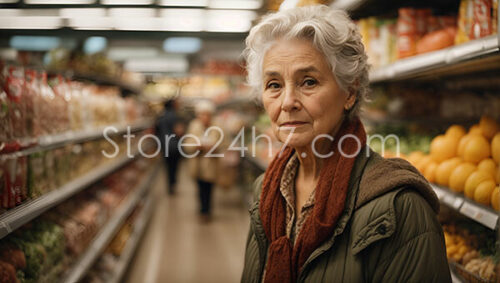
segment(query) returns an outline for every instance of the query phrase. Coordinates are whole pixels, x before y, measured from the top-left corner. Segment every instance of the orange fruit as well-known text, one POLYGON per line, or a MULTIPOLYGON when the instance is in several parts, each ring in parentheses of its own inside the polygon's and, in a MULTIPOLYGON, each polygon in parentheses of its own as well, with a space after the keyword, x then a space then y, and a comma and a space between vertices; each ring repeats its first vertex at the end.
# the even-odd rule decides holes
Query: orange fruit
POLYGON ((464 192, 464 194, 469 198, 474 198, 474 192, 479 184, 484 181, 493 180, 491 176, 487 173, 482 171, 474 171, 467 179, 465 183, 464 192))
POLYGON ((487 180, 480 183, 475 190, 474 195, 474 200, 479 203, 486 205, 490 205, 491 203, 491 197, 493 192, 495 188, 495 182, 492 180, 487 180))
POLYGON ((497 164, 500 165, 500 133, 497 133, 493 138, 491 142, 491 153, 492 157, 497 164))
POLYGON ((433 183, 435 182, 435 173, 437 168, 439 164, 433 161, 426 166, 424 170, 423 175, 427 180, 428 182, 433 183))
POLYGON ((479 127, 482 133, 482 135, 489 139, 493 138, 493 137, 496 133, 500 131, 500 127, 498 123, 493 119, 492 118, 487 116, 484 116, 480 118, 479 127))
POLYGON ((457 166, 453 171, 450 176, 448 184, 449 188, 457 192, 463 192, 467 178, 476 170, 476 166, 473 163, 465 162, 457 166))
POLYGON ((490 146, 488 140, 484 137, 480 135, 473 135, 466 144, 464 149, 463 156, 464 160, 468 162, 477 163, 484 159, 488 158, 490 155, 490 146))
POLYGON ((493 177, 495 177, 496 169, 496 165, 494 161, 490 158, 486 158, 488 159, 483 159, 477 166, 477 170, 480 171, 484 171, 489 173, 493 177))
POLYGON ((444 135, 439 135, 432 140, 430 147, 430 155, 432 156, 433 160, 440 163, 456 156, 458 144, 458 140, 453 137, 448 137, 444 135))
POLYGON ((493 191, 491 197, 491 205, 495 210, 499 211, 500 209, 500 188, 498 185, 493 191))
POLYGON ((407 161, 411 163, 411 164, 415 166, 416 163, 422 159, 425 155, 423 152, 419 151, 417 151, 410 153, 407 157, 407 161))
POLYGON ((426 156, 424 156, 415 166, 418 171, 422 173, 423 173, 428 164, 433 161, 431 157, 428 155, 426 156))
POLYGON ((454 169, 461 163, 461 159, 457 157, 450 159, 443 162, 436 168, 435 175, 435 179, 436 183, 444 186, 448 186, 448 182, 450 178, 450 176, 454 169))
POLYGON ((500 185, 500 166, 498 166, 496 170, 495 178, 498 185, 499 183, 500 185))
POLYGON ((450 137, 454 137, 455 139, 459 139, 465 135, 466 135, 466 130, 463 126, 459 125, 451 125, 447 130, 445 134, 445 136, 450 137))
POLYGON ((472 126, 471 127, 469 130, 468 134, 477 134, 482 135, 482 132, 480 126, 477 124, 476 124, 472 126))
POLYGON ((458 156, 463 158, 463 154, 465 147, 465 146, 470 139, 470 138, 474 135, 469 133, 461 138, 459 142, 457 150, 457 154, 458 156))

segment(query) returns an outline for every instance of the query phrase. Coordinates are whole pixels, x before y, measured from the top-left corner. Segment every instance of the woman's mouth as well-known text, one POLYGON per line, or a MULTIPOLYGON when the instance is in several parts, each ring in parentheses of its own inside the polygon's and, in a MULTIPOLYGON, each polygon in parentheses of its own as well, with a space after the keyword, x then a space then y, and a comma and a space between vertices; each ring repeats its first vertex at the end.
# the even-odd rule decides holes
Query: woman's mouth
POLYGON ((298 127, 306 124, 306 122, 298 121, 291 121, 287 122, 280 124, 280 127, 298 127))

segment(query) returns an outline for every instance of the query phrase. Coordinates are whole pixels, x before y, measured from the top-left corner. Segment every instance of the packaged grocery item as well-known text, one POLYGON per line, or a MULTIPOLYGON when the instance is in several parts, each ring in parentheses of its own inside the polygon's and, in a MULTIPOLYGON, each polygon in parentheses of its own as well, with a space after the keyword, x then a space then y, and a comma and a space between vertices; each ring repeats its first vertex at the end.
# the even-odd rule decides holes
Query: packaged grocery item
POLYGON ((83 129, 84 119, 84 111, 82 97, 82 86, 75 82, 68 82, 70 89, 71 93, 70 98, 68 105, 68 109, 70 114, 70 129, 73 131, 79 131, 83 129))
POLYGON ((16 206, 16 192, 14 184, 15 180, 16 172, 16 158, 11 155, 4 158, 4 172, 6 180, 7 180, 3 195, 2 204, 3 208, 12 208, 16 206))
POLYGON ((499 0, 492 0, 492 15, 491 19, 492 25, 492 34, 497 34, 498 32, 498 4, 499 0))
POLYGON ((56 177, 54 152, 53 150, 49 150, 45 152, 44 161, 44 167, 46 182, 46 192, 43 193, 45 193, 54 190, 57 186, 56 177))
POLYGON ((6 145, 10 140, 12 134, 10 121, 9 116, 10 118, 9 110, 10 112, 9 105, 9 100, 3 86, 0 86, 0 152, 3 150, 6 145))
POLYGON ((56 133, 57 129, 53 122, 57 120, 57 115, 53 108, 55 97, 53 90, 49 86, 47 82, 47 72, 41 72, 39 79, 40 92, 41 96, 40 110, 41 122, 44 135, 52 134, 56 133))
POLYGON ((472 22, 473 4, 473 0, 460 0, 459 13, 457 25, 458 28, 456 37, 455 38, 455 44, 460 44, 469 41, 469 35, 471 27, 472 22))
POLYGON ((457 28, 451 27, 444 29, 440 30, 429 33, 420 39, 417 45, 417 53, 419 54, 423 53, 437 50, 448 47, 453 45, 456 31, 457 28))
POLYGON ((492 32, 491 14, 492 0, 473 0, 473 9, 472 24, 471 28, 469 32, 469 39, 475 39, 480 38, 491 34, 492 32))
POLYGON ((398 36, 398 58, 403 58, 415 55, 416 51, 416 43, 418 34, 417 31, 417 20, 416 9, 410 8, 400 8, 398 12, 397 30, 398 36))
POLYGON ((27 182, 27 157, 21 155, 16 157, 16 171, 14 185, 14 189, 16 193, 16 205, 19 205, 29 197, 28 193, 27 182))
POLYGON ((33 139, 40 135, 41 135, 40 123, 40 119, 38 111, 38 107, 40 106, 40 92, 39 85, 37 79, 37 71, 30 69, 25 69, 25 92, 24 99, 25 97, 26 125, 26 133, 28 138, 30 138, 29 143, 33 143, 33 139))
POLYGON ((419 38, 425 35, 428 31, 427 23, 429 18, 432 14, 432 13, 431 9, 416 9, 416 30, 417 38, 419 38))
POLYGON ((6 161, 4 158, 0 157, 0 213, 2 209, 3 208, 7 208, 4 204, 4 199, 6 194, 8 194, 8 181, 7 174, 6 161))
POLYGON ((61 133, 69 130, 69 120, 68 103, 71 97, 71 93, 69 88, 66 82, 62 76, 59 75, 51 81, 50 84, 52 87, 54 95, 54 102, 52 106, 56 119, 52 122, 55 128, 57 133, 61 133))
POLYGON ((28 194, 33 198, 39 197, 45 192, 47 191, 46 177, 45 175, 44 152, 37 152, 28 156, 28 194))
POLYGON ((12 66, 8 67, 6 79, 4 87, 6 93, 9 100, 9 117, 12 129, 12 138, 19 144, 23 143, 26 136, 26 120, 24 95, 24 77, 23 70, 18 67, 12 66))

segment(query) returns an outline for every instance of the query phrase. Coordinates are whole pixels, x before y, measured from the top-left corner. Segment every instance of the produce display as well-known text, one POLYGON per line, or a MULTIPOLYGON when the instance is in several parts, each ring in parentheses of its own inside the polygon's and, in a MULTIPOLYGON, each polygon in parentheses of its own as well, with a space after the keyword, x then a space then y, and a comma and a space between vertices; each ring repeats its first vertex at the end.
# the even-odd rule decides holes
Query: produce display
POLYGON ((135 189, 149 167, 150 161, 146 159, 140 159, 115 172, 96 184, 67 201, 40 216, 37 220, 31 222, 0 240, 0 268, 1 282, 55 282, 73 263, 86 249, 98 232, 113 215, 115 211, 131 192, 135 189))
POLYGON ((456 223, 449 223, 443 225, 447 256, 450 261, 456 263, 458 271, 464 278, 471 278, 470 274, 477 276, 481 282, 497 282, 497 273, 500 267, 499 261, 500 257, 498 250, 496 249, 495 236, 491 231, 487 231, 485 228, 465 222, 460 222, 456 223))
POLYGON ((123 125, 137 122, 139 118, 146 117, 145 106, 132 98, 122 99, 118 87, 100 86, 72 81, 59 76, 49 78, 46 72, 12 65, 4 65, 0 62, 1 71, 0 80, 0 153, 11 152, 37 144, 39 138, 47 136, 70 132, 76 132, 100 128, 111 125, 123 125))
MULTIPOLYGON (((0 156, 0 211, 11 208, 21 204, 27 200, 36 198, 54 190, 63 185, 85 174, 98 166, 105 164, 114 159, 105 157, 102 152, 114 152, 114 147, 110 142, 104 139, 75 144, 70 144, 57 148, 49 150, 35 152, 27 155, 21 154, 9 154, 0 156)), ((118 147, 121 154, 116 157, 120 157, 127 153, 126 144, 126 140, 120 136, 112 136, 114 142, 118 147)), ((131 140, 131 147, 136 149, 138 140, 148 131, 144 131, 136 134, 135 138, 131 140)))
POLYGON ((462 193, 467 197, 483 205, 490 206, 496 210, 500 210, 500 170, 499 166, 500 158, 500 125, 494 120, 487 116, 483 116, 478 124, 474 125, 467 131, 461 125, 454 125, 448 128, 445 134, 436 136, 431 142, 429 155, 419 151, 411 152, 406 158, 411 163, 431 182, 446 187, 455 192, 462 193))
POLYGON ((399 59, 440 49, 497 33, 498 0, 461 0, 459 10, 450 15, 444 15, 434 14, 431 8, 419 8, 405 7, 398 9, 398 19, 389 19, 372 17, 361 19, 357 22, 368 56, 370 64, 375 67, 385 66, 399 59))

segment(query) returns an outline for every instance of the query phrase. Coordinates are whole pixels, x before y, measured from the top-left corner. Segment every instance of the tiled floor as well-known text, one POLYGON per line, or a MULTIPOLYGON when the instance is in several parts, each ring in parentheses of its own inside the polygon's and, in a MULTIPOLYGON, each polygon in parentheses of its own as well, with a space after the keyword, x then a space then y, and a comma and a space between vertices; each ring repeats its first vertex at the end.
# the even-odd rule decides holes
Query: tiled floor
POLYGON ((140 245, 123 281, 132 283, 141 282, 148 283, 165 282, 203 282, 210 283, 239 282, 242 269, 245 243, 249 225, 248 212, 237 189, 227 190, 215 189, 213 197, 213 220, 209 223, 203 223, 197 214, 198 210, 197 188, 193 182, 187 175, 182 165, 179 174, 179 190, 174 197, 166 195, 166 174, 162 173, 157 178, 154 189, 156 200, 156 205, 154 213, 140 245))

